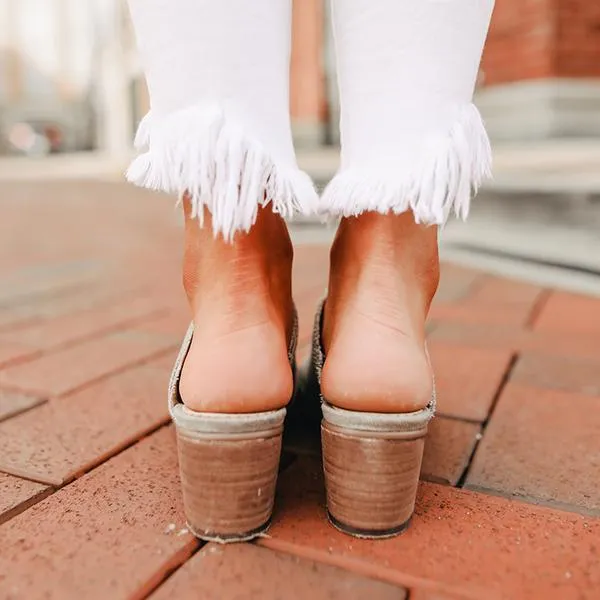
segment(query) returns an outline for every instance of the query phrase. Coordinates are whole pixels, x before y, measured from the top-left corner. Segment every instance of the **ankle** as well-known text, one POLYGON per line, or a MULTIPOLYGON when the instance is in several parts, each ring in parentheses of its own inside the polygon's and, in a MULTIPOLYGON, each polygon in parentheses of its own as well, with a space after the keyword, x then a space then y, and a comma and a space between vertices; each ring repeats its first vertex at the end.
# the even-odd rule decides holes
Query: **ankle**
POLYGON ((416 224, 411 212, 398 215, 385 215, 369 212, 356 217, 343 219, 340 224, 330 254, 331 267, 330 276, 330 285, 334 288, 352 288, 357 293, 370 293, 398 295, 399 289, 409 283, 412 292, 418 294, 427 311, 439 284, 439 261, 437 239, 437 228, 416 224))
POLYGON ((237 235, 233 242, 229 243, 213 236, 210 224, 210 214, 205 215, 205 226, 200 229, 196 220, 190 218, 186 211, 185 244, 183 266, 183 284, 193 316, 227 314, 227 319, 216 320, 218 325, 229 328, 245 328, 272 321, 289 329, 292 312, 291 276, 293 249, 286 225, 280 217, 267 210, 261 210, 256 223, 250 232, 237 235))
POLYGON ((381 215, 377 213, 366 213, 358 217, 342 220, 332 247, 328 299, 328 312, 325 329, 326 347, 337 317, 349 309, 404 333, 424 343, 424 327, 428 312, 439 283, 439 262, 436 229, 415 224, 412 212, 399 215, 381 215))

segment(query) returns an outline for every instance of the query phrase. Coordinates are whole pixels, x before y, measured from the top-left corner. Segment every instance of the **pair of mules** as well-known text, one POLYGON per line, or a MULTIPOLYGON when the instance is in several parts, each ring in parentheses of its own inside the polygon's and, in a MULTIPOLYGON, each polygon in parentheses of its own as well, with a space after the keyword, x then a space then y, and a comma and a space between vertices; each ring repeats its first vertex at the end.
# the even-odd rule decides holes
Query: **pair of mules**
MULTIPOLYGON (((427 408, 411 413, 370 413, 334 408, 320 393, 320 378, 325 356, 321 340, 323 302, 316 316, 310 362, 300 375, 297 387, 303 391, 294 398, 294 404, 320 400, 322 449, 328 514, 333 526, 354 536, 375 538, 393 536, 405 529, 413 512, 428 423, 435 412, 435 394, 427 408)), ((263 533, 270 525, 281 452, 286 409, 257 413, 234 414, 202 413, 189 410, 182 402, 179 393, 181 371, 193 337, 193 323, 186 335, 174 368, 169 387, 169 409, 176 427, 184 507, 189 528, 198 537, 204 540, 227 542, 249 540, 263 533)), ((294 373, 297 333, 296 318, 287 354, 294 373)))

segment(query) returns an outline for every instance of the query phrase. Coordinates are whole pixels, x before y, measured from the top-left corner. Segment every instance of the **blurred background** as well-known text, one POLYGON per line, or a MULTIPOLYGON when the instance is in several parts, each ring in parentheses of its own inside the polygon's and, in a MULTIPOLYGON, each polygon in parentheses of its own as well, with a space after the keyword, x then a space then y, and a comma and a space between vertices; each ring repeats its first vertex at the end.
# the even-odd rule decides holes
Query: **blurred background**
MULTIPOLYGON (((480 73, 475 100, 482 113, 494 146, 495 177, 475 204, 469 227, 454 223, 444 232, 444 249, 452 258, 533 278, 565 277, 565 285, 595 290, 600 267, 600 3, 587 0, 496 0, 496 7, 480 73)), ((119 177, 132 154, 132 138, 137 124, 149 107, 125 0, 0 0, 0 180, 18 177, 119 177)), ((295 0, 291 73, 291 112, 300 164, 323 186, 337 168, 338 103, 328 5, 324 0, 295 0)), ((298 224, 300 230, 314 234, 311 223, 298 224)))

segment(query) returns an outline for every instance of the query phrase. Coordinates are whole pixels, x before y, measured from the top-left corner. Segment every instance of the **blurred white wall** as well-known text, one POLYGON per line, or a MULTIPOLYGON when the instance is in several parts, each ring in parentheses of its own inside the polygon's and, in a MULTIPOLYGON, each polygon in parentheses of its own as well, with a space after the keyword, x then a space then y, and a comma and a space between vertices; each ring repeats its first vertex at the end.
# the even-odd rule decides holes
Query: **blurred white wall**
POLYGON ((129 23, 125 0, 0 0, 0 110, 6 119, 17 119, 20 113, 37 114, 44 109, 72 122, 75 114, 80 121, 94 122, 92 136, 97 147, 107 152, 120 154, 130 151, 132 130, 139 115, 135 114, 134 82, 138 77, 132 32, 129 23))

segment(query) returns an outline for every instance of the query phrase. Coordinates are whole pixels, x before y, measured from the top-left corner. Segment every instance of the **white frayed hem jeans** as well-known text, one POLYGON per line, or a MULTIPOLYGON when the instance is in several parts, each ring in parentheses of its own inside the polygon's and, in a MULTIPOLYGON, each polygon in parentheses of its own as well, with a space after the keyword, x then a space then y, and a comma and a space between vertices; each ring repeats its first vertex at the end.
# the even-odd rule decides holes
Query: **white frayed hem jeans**
POLYGON ((309 177, 298 169, 293 149, 289 112, 289 72, 292 0, 128 0, 150 93, 151 110, 140 125, 135 145, 146 150, 131 163, 126 177, 140 186, 181 195, 188 193, 194 214, 202 222, 205 208, 211 213, 214 231, 230 241, 237 231, 248 231, 256 220, 259 207, 268 204, 283 216, 317 213, 334 216, 350 216, 369 211, 401 213, 411 209, 417 222, 442 225, 451 213, 466 218, 472 193, 490 172, 491 154, 488 138, 472 97, 494 0, 331 0, 341 106, 341 168, 319 199, 309 177))

